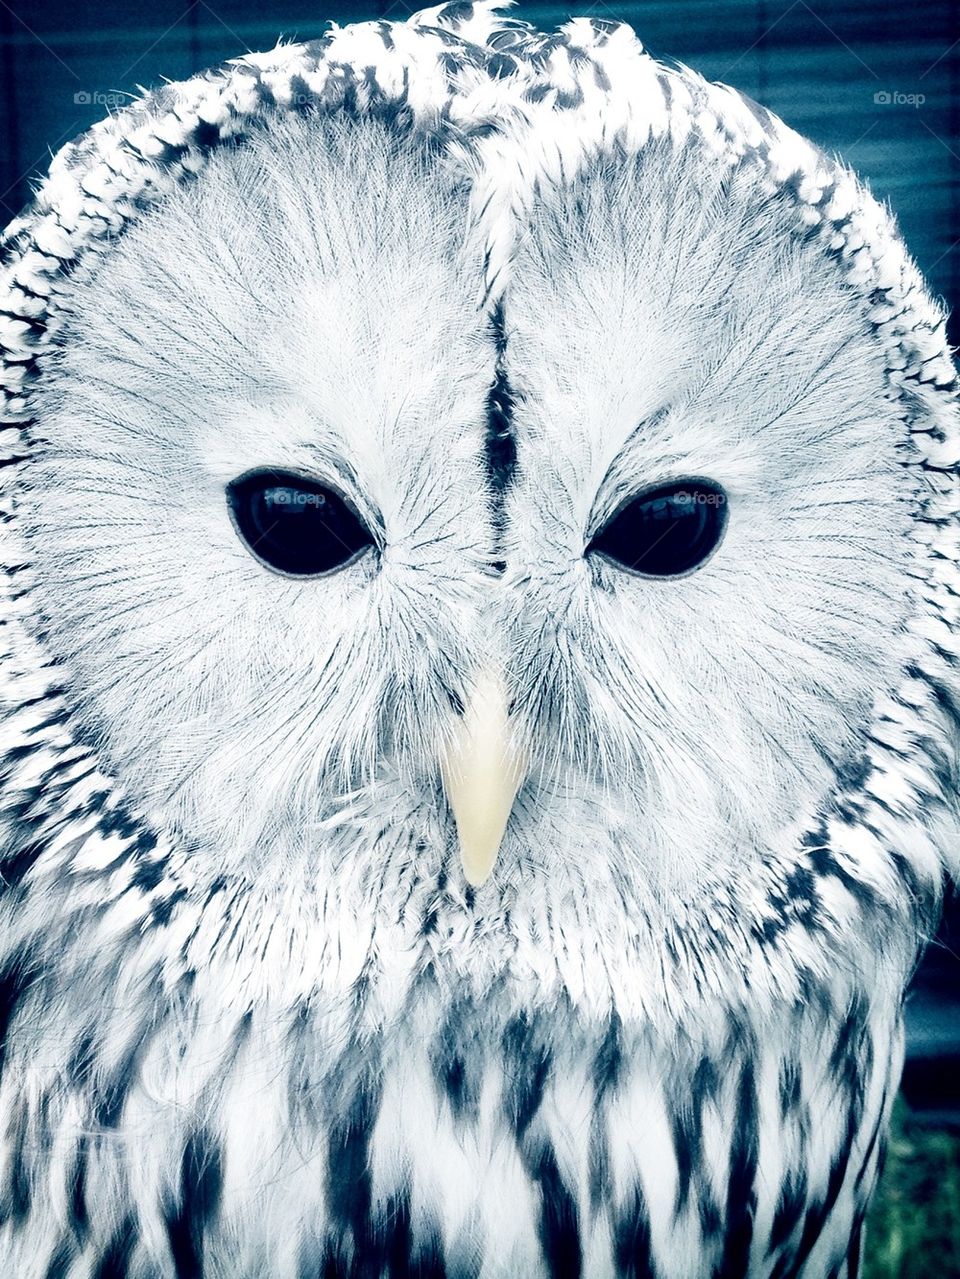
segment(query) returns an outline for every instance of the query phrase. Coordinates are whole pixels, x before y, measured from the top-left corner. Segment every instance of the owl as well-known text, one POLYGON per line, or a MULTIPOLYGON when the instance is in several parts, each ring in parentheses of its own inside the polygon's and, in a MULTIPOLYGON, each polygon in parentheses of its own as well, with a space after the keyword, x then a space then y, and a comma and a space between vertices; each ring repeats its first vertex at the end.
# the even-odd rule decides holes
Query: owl
POLYGON ((903 994, 958 859, 960 424, 945 326, 889 216, 846 169, 737 92, 651 58, 626 25, 579 18, 546 35, 484 3, 453 3, 398 21, 353 24, 162 87, 112 115, 57 156, 32 205, 5 232, 0 291, 3 474, 0 789, 0 1271, 29 1279, 853 1279, 902 1061, 903 994))

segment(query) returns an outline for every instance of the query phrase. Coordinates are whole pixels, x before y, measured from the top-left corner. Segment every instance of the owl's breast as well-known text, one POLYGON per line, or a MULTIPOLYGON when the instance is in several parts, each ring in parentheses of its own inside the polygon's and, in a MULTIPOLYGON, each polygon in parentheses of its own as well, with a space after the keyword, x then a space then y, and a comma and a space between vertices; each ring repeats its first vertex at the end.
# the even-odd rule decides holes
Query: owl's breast
MULTIPOLYGON (((378 1025, 359 1014, 368 992, 361 981, 346 1000, 264 1001, 240 1011, 215 979, 199 973, 173 1002, 153 990, 100 992, 105 1019, 128 994, 139 996, 140 1018, 127 1021, 124 1043, 93 1040, 55 1071, 42 1061, 8 1113, 5 1232, 0 1254, 17 1276, 57 1274, 222 1275, 225 1256, 235 1277, 443 1275, 458 1279, 619 1279, 642 1275, 665 1277, 836 1274, 858 1232, 879 1157, 882 1129, 901 1061, 897 1008, 860 992, 844 1009, 787 1004, 760 1024, 720 999, 704 1003, 699 1020, 665 1034, 636 1019, 585 1016, 562 999, 534 1007, 506 982, 482 995, 447 981, 442 968, 424 972, 407 991, 401 1011, 378 1025)), ((3 1087, 27 1070, 23 1037, 13 1043, 3 1087)), ((81 1006, 45 1013, 67 1037, 81 1006)))

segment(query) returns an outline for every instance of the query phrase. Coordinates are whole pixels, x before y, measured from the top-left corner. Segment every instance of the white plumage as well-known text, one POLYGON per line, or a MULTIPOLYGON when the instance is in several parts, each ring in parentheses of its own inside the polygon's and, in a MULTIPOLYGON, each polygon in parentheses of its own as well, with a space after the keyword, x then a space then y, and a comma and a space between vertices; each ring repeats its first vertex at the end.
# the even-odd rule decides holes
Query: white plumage
POLYGON ((5 413, 2 783, 0 1259, 18 1277, 593 1279, 856 1275, 862 1226, 901 1064, 901 995, 956 864, 958 419, 944 324, 887 216, 851 175, 734 91, 651 60, 626 26, 577 19, 546 37, 482 4, 440 7, 402 23, 361 23, 164 88, 112 117, 58 156, 35 204, 6 233, 0 332, 5 413), (481 685, 499 697, 523 780, 482 883, 449 771, 481 685), (708 541, 675 573, 649 530, 664 513, 708 541))

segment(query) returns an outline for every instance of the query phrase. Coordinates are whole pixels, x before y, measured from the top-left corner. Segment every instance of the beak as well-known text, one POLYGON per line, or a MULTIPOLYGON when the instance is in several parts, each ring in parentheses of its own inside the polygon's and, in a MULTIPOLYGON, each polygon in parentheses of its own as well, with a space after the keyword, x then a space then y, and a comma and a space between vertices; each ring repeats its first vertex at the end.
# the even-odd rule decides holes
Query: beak
POLYGON ((441 763, 444 790, 455 820, 465 878, 473 887, 482 885, 493 869, 515 798, 526 770, 525 763, 510 727, 506 694, 501 681, 494 675, 485 675, 477 681, 441 763))

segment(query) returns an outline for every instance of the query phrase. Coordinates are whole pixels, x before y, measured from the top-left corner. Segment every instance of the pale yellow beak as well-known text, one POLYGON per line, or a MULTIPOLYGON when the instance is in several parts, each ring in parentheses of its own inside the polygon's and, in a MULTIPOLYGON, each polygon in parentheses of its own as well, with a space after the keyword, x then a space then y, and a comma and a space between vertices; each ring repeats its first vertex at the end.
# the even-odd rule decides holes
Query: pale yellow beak
POLYGON ((472 886, 481 886, 493 869, 515 798, 526 771, 525 762, 509 722, 507 697, 501 681, 495 675, 485 675, 477 681, 441 763, 444 789, 455 819, 465 877, 472 886))

